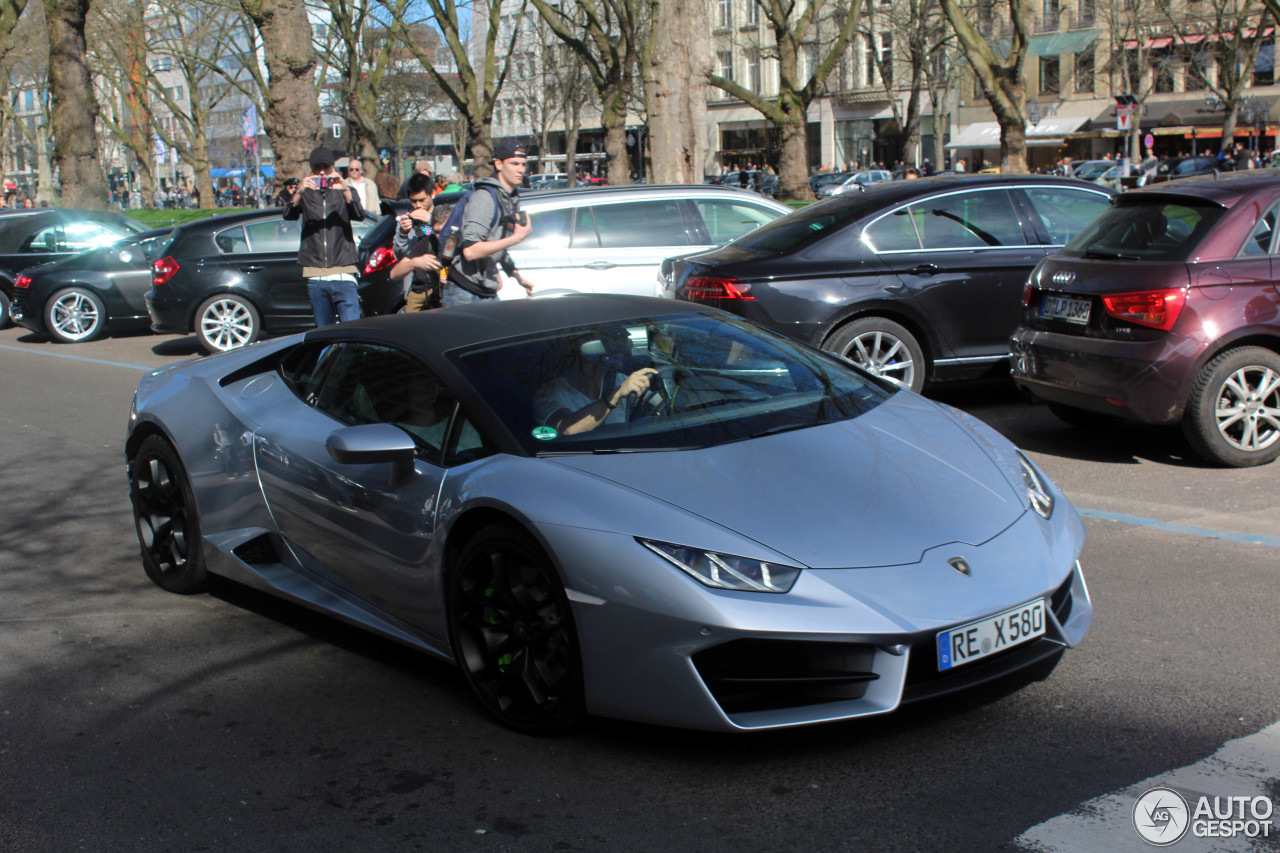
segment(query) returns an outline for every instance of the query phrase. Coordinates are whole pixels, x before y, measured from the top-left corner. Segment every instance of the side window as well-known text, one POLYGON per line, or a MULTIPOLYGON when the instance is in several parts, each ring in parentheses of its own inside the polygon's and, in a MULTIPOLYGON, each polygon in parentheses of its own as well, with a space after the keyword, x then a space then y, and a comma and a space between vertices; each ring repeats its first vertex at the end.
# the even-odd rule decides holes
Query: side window
POLYGON ((689 245, 688 235, 683 224, 683 218, 677 201, 671 200, 595 205, 594 212, 601 248, 633 248, 689 245))
POLYGON ((532 217, 532 230, 529 237, 519 247, 521 251, 552 250, 563 250, 569 246, 570 225, 574 211, 573 207, 543 211, 532 217))
POLYGON ((239 254, 248 252, 248 244, 243 227, 239 226, 222 230, 215 235, 214 241, 219 251, 229 254, 239 254))
MULTIPOLYGON (((243 228, 248 241, 247 251, 256 254, 288 252, 296 253, 300 249, 301 225, 299 220, 285 220, 281 218, 248 223, 243 228)), ((246 251, 242 248, 231 252, 246 251)))
POLYGON ((1024 190, 1049 237, 1050 245, 1065 245, 1090 223, 1110 207, 1109 199, 1105 196, 1090 191, 1051 187, 1037 187, 1024 190))
POLYGON ((61 243, 60 231, 62 226, 57 223, 52 223, 38 230, 24 242, 21 249, 22 253, 50 253, 58 251, 58 247, 61 243))
POLYGON ((491 455, 496 452, 495 448, 485 439, 468 414, 459 407, 455 425, 445 456, 444 463, 446 467, 462 464, 491 455))
POLYGON ((976 248, 1025 245, 1022 228, 1007 190, 988 190, 953 194, 924 200, 913 205, 912 209, 925 249, 976 248))
POLYGON ((80 220, 64 223, 61 242, 57 250, 61 252, 80 252, 114 243, 132 233, 124 227, 116 224, 91 220, 80 220))
POLYGON ((295 386, 309 405, 343 423, 352 426, 374 423, 388 423, 399 427, 414 439, 420 459, 439 465, 447 430, 456 401, 439 380, 422 362, 407 353, 391 348, 359 343, 341 343, 329 346, 319 356, 309 376, 299 375, 295 386))
POLYGON ((866 229, 862 240, 875 252, 899 251, 907 250, 916 251, 922 247, 909 209, 903 208, 879 219, 866 229))
POLYGON ((1240 257, 1258 257, 1270 254, 1274 236, 1278 209, 1280 209, 1280 203, 1274 205, 1263 214, 1260 218, 1240 251, 1240 257))
POLYGON ((711 241, 716 245, 722 245, 774 219, 776 215, 766 210, 739 202, 717 199, 711 200, 695 200, 694 204, 705 225, 711 241))
POLYGON ((599 248, 600 244, 596 229, 596 224, 591 208, 585 207, 577 210, 575 218, 570 247, 577 249, 592 249, 599 248))

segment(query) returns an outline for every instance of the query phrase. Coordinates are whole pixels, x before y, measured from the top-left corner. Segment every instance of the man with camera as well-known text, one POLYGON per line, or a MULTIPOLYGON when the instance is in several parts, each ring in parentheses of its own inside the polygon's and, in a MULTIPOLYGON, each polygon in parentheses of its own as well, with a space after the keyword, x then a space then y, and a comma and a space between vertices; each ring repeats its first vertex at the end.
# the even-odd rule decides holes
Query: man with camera
POLYGON ((456 241, 457 249, 447 273, 447 282, 443 294, 444 307, 496 299, 502 283, 498 274, 500 268, 531 294, 534 286, 516 270, 507 250, 525 240, 531 232, 531 224, 526 214, 519 210, 518 189, 523 181, 526 168, 526 153, 523 144, 505 139, 497 144, 494 153, 494 175, 477 181, 473 192, 466 198, 460 234, 438 234, 448 256, 450 241, 456 241))
POLYGON ((398 216, 392 249, 398 260, 388 274, 394 281, 412 273, 412 280, 406 294, 405 313, 412 313, 439 306, 439 272, 441 264, 438 258, 438 235, 432 228, 433 222, 442 223, 448 212, 443 210, 444 217, 433 211, 432 180, 429 175, 416 173, 407 180, 410 210, 398 216))
POLYGON ((302 219, 299 262, 302 266, 317 327, 359 319, 361 315, 357 287, 357 254, 351 222, 364 220, 365 215, 359 199, 334 169, 335 155, 326 147, 317 147, 310 153, 309 162, 312 172, 302 180, 293 193, 283 215, 286 220, 302 219))

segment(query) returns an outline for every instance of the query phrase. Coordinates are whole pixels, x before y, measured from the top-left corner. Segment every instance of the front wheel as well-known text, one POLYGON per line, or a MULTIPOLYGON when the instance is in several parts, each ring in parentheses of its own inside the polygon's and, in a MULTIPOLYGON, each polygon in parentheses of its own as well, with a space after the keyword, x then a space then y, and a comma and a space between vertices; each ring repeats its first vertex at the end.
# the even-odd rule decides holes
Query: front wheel
POLYGON ((106 323, 106 312, 102 300, 91 291, 76 286, 56 292, 45 307, 45 326, 48 333, 53 339, 63 343, 75 343, 91 341, 101 335, 106 323))
POLYGON ((204 301, 196 313, 196 332, 201 346, 208 353, 223 352, 250 344, 257 340, 261 333, 261 322, 256 308, 244 298, 231 294, 221 294, 204 301))
POLYGON ((1280 455, 1280 354, 1261 347, 1242 347, 1222 353, 1205 365, 1193 385, 1182 424, 1184 433, 1192 447, 1205 458, 1227 467, 1250 467, 1270 462, 1280 455))
POLYGON ((530 734, 546 735, 562 733, 577 724, 586 712, 582 668, 569 602, 556 573, 539 546, 528 535, 512 527, 494 525, 481 530, 464 548, 449 582, 449 632, 454 652, 468 683, 483 705, 507 727, 530 734))
POLYGON ((158 585, 171 592, 186 594, 201 592, 207 587, 207 577, 200 544, 200 528, 194 495, 180 460, 172 446, 162 437, 154 434, 143 441, 130 469, 130 494, 145 573, 158 585))
POLYGON ((916 392, 922 391, 926 371, 923 350, 913 334, 900 324, 882 317, 863 317, 841 326, 826 342, 822 348, 843 356, 869 372, 916 392))

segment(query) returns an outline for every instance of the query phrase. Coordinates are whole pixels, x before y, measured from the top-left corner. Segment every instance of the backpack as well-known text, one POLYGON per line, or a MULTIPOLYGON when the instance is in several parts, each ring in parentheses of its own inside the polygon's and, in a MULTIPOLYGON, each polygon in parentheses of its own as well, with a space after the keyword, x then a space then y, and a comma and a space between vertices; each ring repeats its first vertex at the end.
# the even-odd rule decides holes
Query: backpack
POLYGON ((482 184, 465 193, 454 205, 447 219, 438 232, 438 245, 437 256, 444 266, 448 267, 457 256, 460 237, 460 230, 468 203, 472 195, 482 188, 488 190, 493 194, 495 207, 493 219, 489 226, 491 230, 497 223, 501 215, 501 203, 496 186, 482 184))

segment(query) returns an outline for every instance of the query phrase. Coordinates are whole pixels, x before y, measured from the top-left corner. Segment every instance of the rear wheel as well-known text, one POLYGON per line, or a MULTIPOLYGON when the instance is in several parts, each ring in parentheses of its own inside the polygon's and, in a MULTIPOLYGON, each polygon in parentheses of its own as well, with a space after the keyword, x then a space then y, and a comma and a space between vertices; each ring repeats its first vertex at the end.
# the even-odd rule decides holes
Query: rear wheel
POLYGON ((220 294, 205 301, 198 310, 196 318, 196 332, 202 347, 209 353, 223 352, 250 344, 257 340, 261 333, 261 322, 256 308, 244 298, 230 294, 220 294))
POLYGON ((0 289, 0 329, 8 328, 11 324, 10 305, 10 297, 0 289))
POLYGON ((186 594, 201 592, 207 588, 207 577, 200 545, 200 527, 193 492, 177 453, 163 437, 153 435, 144 440, 131 466, 130 489, 136 528, 141 547, 142 562, 147 575, 159 586, 171 592, 186 594))
POLYGON ((76 286, 58 291, 45 306, 45 326, 49 336, 62 343, 88 342, 102 335, 106 322, 106 311, 101 299, 91 291, 76 286))
POLYGON ((913 334, 900 324, 882 317, 862 317, 837 329, 825 343, 823 348, 846 357, 868 371, 916 392, 922 391, 926 371, 923 350, 913 334))
POLYGON ((485 707, 507 726, 526 733, 545 735, 562 733, 574 726, 584 716, 585 704, 581 662, 569 602, 556 573, 539 546, 523 532, 508 526, 494 525, 481 530, 464 548, 450 580, 449 615, 450 640, 469 685, 485 707))
POLYGON ((1051 402, 1047 404, 1050 411, 1063 422, 1078 429, 1094 431, 1111 429, 1120 425, 1123 421, 1121 417, 1091 411, 1051 402))
POLYGON ((1243 347, 1222 353, 1205 365, 1193 385, 1182 424, 1184 433, 1194 449, 1207 459, 1228 467, 1247 467, 1268 463, 1280 455, 1280 354, 1261 347, 1243 347))

